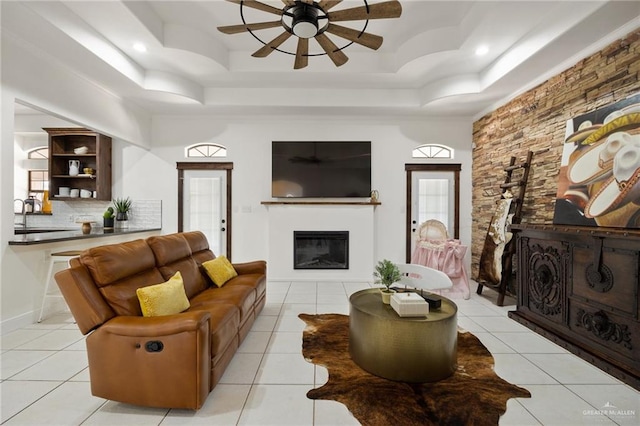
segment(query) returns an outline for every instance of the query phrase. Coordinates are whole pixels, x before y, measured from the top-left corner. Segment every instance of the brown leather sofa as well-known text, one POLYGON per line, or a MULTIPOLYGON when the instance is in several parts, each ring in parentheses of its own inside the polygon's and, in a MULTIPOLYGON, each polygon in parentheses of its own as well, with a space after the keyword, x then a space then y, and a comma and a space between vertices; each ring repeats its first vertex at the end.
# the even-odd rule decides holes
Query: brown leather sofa
POLYGON ((232 264, 239 275, 219 288, 213 285, 201 267, 202 262, 215 258, 204 235, 198 231, 158 236, 88 249, 70 262, 70 268, 56 274, 55 278, 81 332, 88 335, 86 340, 92 395, 131 404, 154 407, 199 409, 218 382, 266 301, 266 261, 232 264), (136 292, 138 288, 163 282, 172 277, 177 271, 181 272, 190 307, 180 314, 143 318, 136 292))

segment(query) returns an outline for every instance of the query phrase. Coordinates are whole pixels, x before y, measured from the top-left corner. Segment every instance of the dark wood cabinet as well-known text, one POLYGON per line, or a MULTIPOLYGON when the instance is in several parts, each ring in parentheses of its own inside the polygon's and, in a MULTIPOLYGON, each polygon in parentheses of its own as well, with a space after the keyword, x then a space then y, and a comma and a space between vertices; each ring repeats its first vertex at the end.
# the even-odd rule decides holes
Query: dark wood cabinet
POLYGON ((49 134, 49 189, 53 199, 64 200, 85 200, 90 199, 111 200, 111 195, 112 180, 111 173, 112 142, 110 137, 101 134, 84 128, 43 128, 49 134), (72 197, 60 196, 60 187, 67 187, 73 189, 92 191, 92 198, 72 197), (70 163, 73 159, 79 161, 79 174, 75 176, 69 175, 70 163), (85 146, 88 150, 82 154, 75 151, 85 146), (84 173, 84 168, 91 168, 93 173, 84 173), (94 190, 96 194, 95 199, 93 195, 94 190))
POLYGON ((513 225, 512 229, 516 235, 517 281, 517 310, 509 313, 510 317, 567 349, 635 388, 640 390, 640 336, 639 311, 640 232, 635 230, 533 225, 513 225))

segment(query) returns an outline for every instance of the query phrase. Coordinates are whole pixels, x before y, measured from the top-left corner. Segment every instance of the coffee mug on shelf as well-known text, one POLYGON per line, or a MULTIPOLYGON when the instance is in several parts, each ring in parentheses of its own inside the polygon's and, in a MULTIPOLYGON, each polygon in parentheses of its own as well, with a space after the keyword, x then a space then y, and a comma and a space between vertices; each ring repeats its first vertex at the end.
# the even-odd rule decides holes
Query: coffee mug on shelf
POLYGON ((75 198, 79 197, 79 189, 71 189, 70 192, 69 196, 73 198, 75 198))
POLYGON ((80 197, 83 198, 91 198, 92 194, 92 192, 91 190, 81 189, 80 192, 80 197))
POLYGON ((59 193, 58 195, 62 197, 69 197, 70 195, 70 188, 68 187, 59 187, 59 193))

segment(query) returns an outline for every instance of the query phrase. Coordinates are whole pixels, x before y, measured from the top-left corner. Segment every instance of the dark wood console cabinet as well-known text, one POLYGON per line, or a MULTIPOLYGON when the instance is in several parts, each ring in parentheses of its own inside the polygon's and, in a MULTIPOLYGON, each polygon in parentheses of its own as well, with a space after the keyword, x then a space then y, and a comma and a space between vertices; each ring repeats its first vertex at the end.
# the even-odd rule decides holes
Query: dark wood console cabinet
POLYGON ((640 390, 640 338, 639 307, 640 231, 620 229, 532 225, 512 225, 516 237, 517 281, 517 310, 509 312, 510 317, 635 388, 640 390))

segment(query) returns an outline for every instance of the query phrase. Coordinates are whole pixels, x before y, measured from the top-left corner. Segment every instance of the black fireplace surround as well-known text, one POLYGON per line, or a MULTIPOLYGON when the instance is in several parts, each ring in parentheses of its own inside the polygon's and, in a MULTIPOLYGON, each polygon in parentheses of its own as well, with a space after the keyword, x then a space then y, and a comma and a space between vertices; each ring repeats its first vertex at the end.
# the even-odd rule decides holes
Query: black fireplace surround
POLYGON ((294 269, 349 269, 349 231, 294 231, 294 269))

